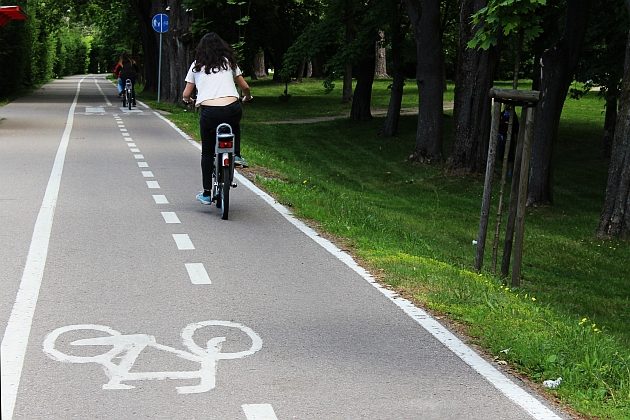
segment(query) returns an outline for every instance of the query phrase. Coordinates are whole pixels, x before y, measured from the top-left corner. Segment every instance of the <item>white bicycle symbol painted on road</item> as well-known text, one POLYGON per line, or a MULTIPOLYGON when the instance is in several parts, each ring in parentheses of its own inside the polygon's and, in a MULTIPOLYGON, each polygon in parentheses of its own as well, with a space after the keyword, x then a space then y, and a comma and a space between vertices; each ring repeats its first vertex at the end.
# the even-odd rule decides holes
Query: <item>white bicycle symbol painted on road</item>
POLYGON ((43 345, 44 352, 54 360, 69 363, 96 363, 101 365, 109 379, 102 389, 131 389, 136 387, 123 383, 123 381, 158 380, 171 379, 200 379, 197 385, 175 387, 179 393, 184 394, 207 392, 215 388, 216 383, 215 379, 218 360, 235 359, 242 358, 253 354, 262 348, 262 339, 248 327, 234 322, 214 320, 188 324, 181 332, 182 342, 189 352, 157 343, 155 337, 147 334, 133 334, 125 335, 107 326, 86 324, 72 325, 58 328, 46 336, 43 345), (139 355, 146 348, 152 348, 173 354, 182 359, 200 364, 200 369, 189 371, 172 371, 130 372, 139 355), (205 348, 199 347, 192 336, 201 328, 210 326, 231 328, 239 330, 247 335, 252 343, 248 350, 236 352, 221 352, 221 347, 226 340, 224 336, 208 339, 205 348), (76 340, 69 343, 70 346, 111 346, 112 348, 104 354, 91 356, 78 356, 66 354, 54 347, 61 334, 82 330, 99 331, 108 335, 76 340), (118 364, 114 363, 114 359, 121 360, 118 364))

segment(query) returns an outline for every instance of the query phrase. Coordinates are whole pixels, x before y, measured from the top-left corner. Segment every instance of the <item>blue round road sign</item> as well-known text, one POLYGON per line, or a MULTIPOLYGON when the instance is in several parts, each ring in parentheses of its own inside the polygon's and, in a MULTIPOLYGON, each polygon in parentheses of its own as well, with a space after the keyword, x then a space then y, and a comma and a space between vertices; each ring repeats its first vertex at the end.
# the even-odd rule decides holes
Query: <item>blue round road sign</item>
POLYGON ((168 15, 164 14, 156 14, 152 19, 152 26, 155 31, 159 33, 164 33, 168 31, 169 27, 169 19, 168 15))

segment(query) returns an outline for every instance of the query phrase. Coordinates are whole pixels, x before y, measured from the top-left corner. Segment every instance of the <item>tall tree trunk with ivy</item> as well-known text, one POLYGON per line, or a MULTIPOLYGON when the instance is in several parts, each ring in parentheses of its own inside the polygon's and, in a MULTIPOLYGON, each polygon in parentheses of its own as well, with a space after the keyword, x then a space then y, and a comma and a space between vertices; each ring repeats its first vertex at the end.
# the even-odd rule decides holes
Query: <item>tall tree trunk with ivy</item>
POLYGON ((429 163, 436 160, 440 160, 442 155, 443 113, 443 56, 441 35, 440 0, 405 0, 407 10, 414 32, 417 59, 416 76, 418 88, 419 102, 417 130, 415 148, 409 160, 429 163))
MULTIPOLYGON (((598 237, 630 239, 630 32, 629 30, 626 48, 623 82, 619 99, 619 107, 611 156, 604 204, 597 233, 598 237)), ((628 12, 630 15, 630 0, 626 0, 628 12)))
POLYGON ((169 12, 169 31, 162 36, 164 37, 162 70, 163 74, 161 88, 161 100, 176 103, 181 100, 181 96, 185 83, 185 77, 189 66, 192 61, 192 51, 194 46, 192 44, 192 35, 190 32, 191 16, 187 13, 182 5, 182 0, 168 0, 169 12))
POLYGON ((138 20, 138 26, 143 48, 143 65, 141 69, 145 83, 144 90, 150 92, 157 92, 158 62, 159 51, 158 38, 152 27, 151 19, 154 14, 161 11, 158 3, 148 0, 135 0, 131 3, 138 20))

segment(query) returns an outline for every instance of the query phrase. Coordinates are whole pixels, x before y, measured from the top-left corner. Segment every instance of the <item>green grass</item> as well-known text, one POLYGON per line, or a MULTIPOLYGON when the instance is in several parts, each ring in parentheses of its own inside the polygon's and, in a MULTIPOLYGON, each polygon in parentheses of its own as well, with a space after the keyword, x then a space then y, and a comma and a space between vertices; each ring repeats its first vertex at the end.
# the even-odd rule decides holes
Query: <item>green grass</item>
MULTIPOLYGON (((630 243, 596 240, 594 234, 602 204, 608 166, 600 151, 603 102, 594 94, 566 102, 556 151, 554 179, 555 205, 527 211, 522 288, 511 290, 486 269, 480 275, 472 270, 474 251, 471 241, 477 236, 483 180, 479 175, 465 178, 446 175, 442 165, 415 165, 405 161, 415 145, 416 116, 402 116, 399 137, 385 139, 377 135, 383 119, 375 119, 367 123, 354 123, 346 119, 310 124, 265 124, 261 122, 335 115, 348 115, 349 106, 340 103, 340 84, 331 94, 325 94, 320 80, 290 85, 291 100, 283 103, 278 98, 285 87, 265 81, 251 83, 255 101, 245 107, 243 152, 255 171, 266 174, 255 181, 298 215, 343 241, 361 262, 387 284, 436 313, 446 316, 463 326, 472 340, 537 383, 560 376, 565 380, 552 394, 585 415, 607 418, 630 418, 630 286, 628 271, 630 243)), ((197 116, 180 108, 161 104, 171 112, 170 118, 198 139, 197 116)), ((386 108, 388 99, 387 81, 376 81, 372 108, 386 108)), ((415 83, 407 82, 403 107, 417 107, 415 83)), ((451 144, 452 117, 445 116, 445 144, 451 144)), ((444 98, 452 101, 452 84, 444 98)), ((486 267, 492 252, 486 251, 486 267)))

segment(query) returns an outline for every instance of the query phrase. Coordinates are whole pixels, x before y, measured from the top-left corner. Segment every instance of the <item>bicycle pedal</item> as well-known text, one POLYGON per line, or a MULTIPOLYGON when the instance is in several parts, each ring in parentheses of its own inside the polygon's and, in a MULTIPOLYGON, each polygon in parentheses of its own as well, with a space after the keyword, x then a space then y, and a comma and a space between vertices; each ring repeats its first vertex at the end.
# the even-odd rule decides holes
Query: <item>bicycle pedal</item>
POLYGON ((235 182, 232 182, 231 187, 233 188, 235 188, 239 185, 235 182))

